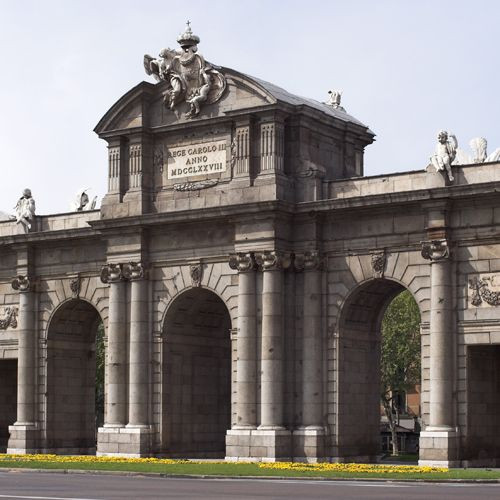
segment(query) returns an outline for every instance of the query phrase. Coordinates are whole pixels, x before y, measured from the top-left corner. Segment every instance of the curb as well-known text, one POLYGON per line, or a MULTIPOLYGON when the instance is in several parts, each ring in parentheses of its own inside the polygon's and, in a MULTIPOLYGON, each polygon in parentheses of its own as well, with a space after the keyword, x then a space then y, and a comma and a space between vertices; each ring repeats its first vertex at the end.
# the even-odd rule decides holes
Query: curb
POLYGON ((150 477, 167 479, 226 480, 267 480, 312 481, 341 482, 370 482, 405 483, 450 484, 500 484, 500 479, 431 479, 389 478, 362 478, 304 477, 278 476, 249 476, 205 475, 174 474, 151 472, 119 471, 66 469, 43 469, 21 468, 4 468, 0 467, 0 472, 39 473, 105 475, 115 475, 129 477, 150 477))

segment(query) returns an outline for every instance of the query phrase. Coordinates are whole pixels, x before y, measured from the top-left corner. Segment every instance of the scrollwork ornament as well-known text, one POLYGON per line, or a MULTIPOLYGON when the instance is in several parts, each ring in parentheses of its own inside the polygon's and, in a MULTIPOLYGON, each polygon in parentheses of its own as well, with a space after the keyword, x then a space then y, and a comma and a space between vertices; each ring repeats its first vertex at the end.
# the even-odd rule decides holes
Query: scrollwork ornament
POLYGON ((238 253, 230 255, 229 260, 229 264, 230 268, 238 271, 239 272, 246 272, 254 270, 256 267, 255 259, 252 253, 238 253))
POLYGON ((131 281, 142 279, 145 277, 145 269, 144 265, 140 262, 130 262, 123 265, 122 268, 123 277, 131 281))
POLYGON ((12 288, 17 291, 22 292, 27 292, 31 290, 31 282, 28 276, 18 275, 12 282, 12 288))
POLYGON ((111 283, 120 281, 124 278, 122 270, 122 265, 118 264, 110 263, 102 267, 101 272, 100 278, 103 283, 111 283))
POLYGON ((290 266, 292 260, 290 254, 286 252, 274 251, 263 251, 255 254, 255 260, 257 265, 262 268, 263 271, 279 270, 286 269, 290 266))
POLYGON ((448 242, 446 239, 439 240, 423 241, 421 253, 423 258, 427 260, 435 261, 439 261, 447 258, 450 256, 450 252, 448 242))

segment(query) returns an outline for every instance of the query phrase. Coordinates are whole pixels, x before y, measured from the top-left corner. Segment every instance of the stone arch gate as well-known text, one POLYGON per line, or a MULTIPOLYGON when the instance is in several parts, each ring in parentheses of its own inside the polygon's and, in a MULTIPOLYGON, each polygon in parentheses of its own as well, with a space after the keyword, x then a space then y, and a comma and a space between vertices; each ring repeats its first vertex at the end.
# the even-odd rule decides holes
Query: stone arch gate
POLYGON ((167 83, 141 83, 119 100, 106 114, 95 129, 109 146, 108 191, 100 210, 36 217, 31 231, 23 235, 14 221, 0 222, 0 401, 0 445, 12 452, 91 452, 95 446, 98 454, 224 456, 233 459, 278 460, 372 460, 378 452, 378 352, 380 319, 387 302, 401 289, 411 290, 422 316, 422 405, 421 462, 439 464, 498 463, 500 332, 500 248, 498 196, 499 165, 494 163, 455 167, 455 181, 449 184, 439 173, 423 171, 363 178, 363 150, 373 139, 372 131, 340 108, 293 96, 278 87, 221 67, 226 84, 218 101, 203 104, 199 115, 183 116, 189 104, 179 100, 180 115, 172 112, 162 103, 167 83), (77 383, 93 372, 95 349, 91 330, 96 319, 104 323, 106 348, 104 424, 92 441, 89 430, 93 416, 91 383, 77 383), (77 440, 71 440, 70 418, 83 405, 87 432, 77 440), (50 402, 58 387, 64 387, 59 406, 50 402), (50 319, 64 310, 57 327, 51 332, 50 319))

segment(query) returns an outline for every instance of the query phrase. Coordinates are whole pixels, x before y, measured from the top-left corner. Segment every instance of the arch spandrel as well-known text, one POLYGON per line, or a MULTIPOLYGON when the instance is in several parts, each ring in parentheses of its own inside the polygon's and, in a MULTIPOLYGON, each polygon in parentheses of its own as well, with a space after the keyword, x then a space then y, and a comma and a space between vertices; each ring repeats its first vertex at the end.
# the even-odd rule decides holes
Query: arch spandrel
POLYGON ((237 285, 234 281, 235 272, 226 263, 202 263, 202 273, 199 285, 193 281, 190 272, 190 266, 173 266, 162 268, 158 268, 154 271, 155 275, 154 294, 155 309, 154 314, 154 331, 155 335, 161 335, 168 310, 175 300, 183 293, 194 288, 201 288, 212 292, 223 301, 229 313, 232 325, 236 325, 237 315, 237 285))

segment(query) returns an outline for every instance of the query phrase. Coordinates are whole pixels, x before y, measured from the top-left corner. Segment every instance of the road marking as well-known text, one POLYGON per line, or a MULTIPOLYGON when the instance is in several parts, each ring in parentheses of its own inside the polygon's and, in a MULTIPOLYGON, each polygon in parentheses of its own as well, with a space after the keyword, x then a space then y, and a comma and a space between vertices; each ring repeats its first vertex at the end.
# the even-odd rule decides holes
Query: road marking
POLYGON ((39 496, 26 496, 10 495, 6 495, 0 494, 0 498, 17 499, 43 500, 101 500, 99 499, 95 498, 89 499, 91 498, 85 498, 65 497, 61 497, 39 496))

